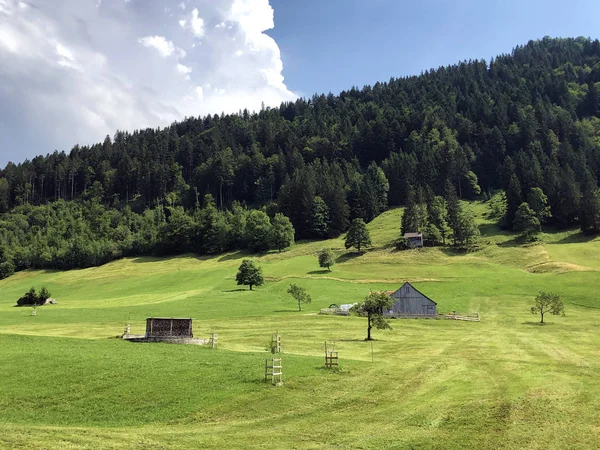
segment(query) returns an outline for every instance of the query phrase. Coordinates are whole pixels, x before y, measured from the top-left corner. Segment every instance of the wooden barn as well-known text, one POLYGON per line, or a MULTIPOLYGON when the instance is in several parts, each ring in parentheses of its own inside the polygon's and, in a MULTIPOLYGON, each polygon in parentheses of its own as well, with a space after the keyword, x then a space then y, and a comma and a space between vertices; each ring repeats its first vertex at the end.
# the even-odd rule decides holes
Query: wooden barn
POLYGON ((189 339, 193 338, 192 327, 192 318, 148 318, 146 321, 146 338, 174 338, 189 339))
POLYGON ((414 287, 410 283, 406 282, 397 291, 389 292, 390 296, 394 299, 394 303, 393 308, 386 315, 394 317, 428 317, 435 318, 437 315, 437 304, 432 300, 423 294, 414 287))

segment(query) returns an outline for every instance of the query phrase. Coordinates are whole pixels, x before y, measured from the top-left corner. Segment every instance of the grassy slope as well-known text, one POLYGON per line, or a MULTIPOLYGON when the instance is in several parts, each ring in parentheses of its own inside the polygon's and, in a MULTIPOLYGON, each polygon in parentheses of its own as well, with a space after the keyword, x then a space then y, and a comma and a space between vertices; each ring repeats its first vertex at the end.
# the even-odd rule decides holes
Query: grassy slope
POLYGON ((211 258, 131 259, 81 271, 20 273, 0 284, 0 447, 179 448, 183 447, 244 448, 319 448, 325 446, 333 448, 593 448, 600 439, 600 299, 600 241, 584 242, 571 232, 544 235, 545 244, 522 247, 481 218, 482 250, 464 255, 441 249, 396 252, 386 247, 396 237, 400 212, 394 209, 369 224, 377 249, 360 256, 345 253, 342 240, 300 244, 288 251, 259 258, 268 283, 252 292, 238 289, 233 277, 243 255, 238 253, 211 258), (481 312, 481 323, 416 320, 393 321, 393 331, 375 332, 373 363, 370 345, 364 341, 365 319, 314 315, 321 307, 360 300, 372 289, 393 289, 406 280, 413 281, 418 288, 436 300, 440 311, 481 312), (196 336, 219 332, 221 347, 216 351, 194 346, 131 344, 115 339, 130 316, 134 333, 144 331, 144 318, 151 316, 193 317, 196 336), (283 335, 285 387, 275 389, 261 382, 266 343, 276 329, 283 335), (548 326, 540 327, 528 310, 538 289, 557 291, 566 301, 567 318, 550 317, 548 326), (37 317, 30 317, 30 310, 11 307, 17 298, 32 285, 47 285, 61 304, 39 308, 37 317), (321 369, 323 340, 335 341, 344 368, 337 374, 321 369), (332 273, 320 271, 313 253, 325 245, 337 249, 340 258, 332 273), (314 300, 299 313, 285 292, 291 281, 307 288, 314 300))

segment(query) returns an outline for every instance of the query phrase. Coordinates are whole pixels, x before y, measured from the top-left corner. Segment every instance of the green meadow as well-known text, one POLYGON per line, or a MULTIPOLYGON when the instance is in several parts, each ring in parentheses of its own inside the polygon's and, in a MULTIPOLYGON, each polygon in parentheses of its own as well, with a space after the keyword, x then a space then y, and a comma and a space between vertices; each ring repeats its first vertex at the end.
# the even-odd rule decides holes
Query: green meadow
POLYGON ((369 224, 374 246, 361 256, 345 250, 342 239, 300 243, 288 250, 254 258, 262 268, 267 283, 253 291, 235 284, 235 273, 245 254, 239 252, 211 257, 136 258, 122 260, 97 268, 64 272, 26 271, 0 282, 0 448, 174 448, 301 448, 580 449, 597 448, 600 441, 600 240, 584 239, 575 231, 544 233, 540 244, 522 246, 513 234, 499 231, 485 216, 485 206, 476 204, 482 234, 478 251, 463 253, 445 247, 396 252, 392 244, 399 230, 400 209, 390 210, 369 224), (394 290, 407 280, 438 303, 438 312, 481 313, 481 323, 440 320, 392 320, 392 331, 373 330, 374 343, 365 342, 366 318, 321 316, 318 311, 332 304, 360 302, 371 290, 394 290), (128 321, 133 333, 144 333, 146 317, 193 317, 195 337, 219 333, 219 349, 188 345, 134 344, 118 339, 128 321), (265 348, 276 331, 282 335, 284 385, 278 388, 264 382, 265 348), (547 315, 544 327, 529 310, 541 289, 559 293, 565 304, 566 317, 547 315), (34 317, 31 308, 15 308, 16 300, 32 286, 47 286, 60 304, 40 307, 34 317), (299 312, 286 290, 292 282, 307 289, 313 300, 299 312), (323 342, 334 342, 340 357, 340 371, 323 369, 323 342), (323 247, 332 248, 338 257, 331 273, 319 268, 315 254, 323 247))

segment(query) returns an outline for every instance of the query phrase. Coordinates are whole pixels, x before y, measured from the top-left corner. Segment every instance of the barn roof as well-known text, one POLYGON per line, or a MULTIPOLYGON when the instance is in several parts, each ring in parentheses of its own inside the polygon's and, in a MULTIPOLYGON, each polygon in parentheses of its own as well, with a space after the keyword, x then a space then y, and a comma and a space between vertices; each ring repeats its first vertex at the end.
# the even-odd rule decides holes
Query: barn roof
POLYGON ((406 238, 420 238, 422 237, 422 233, 405 233, 404 236, 406 238))
POLYGON ((393 290, 391 294, 388 295, 391 295, 401 289, 406 285, 408 285, 418 293, 420 294, 427 299, 437 305, 437 302, 436 302, 420 291, 414 287, 411 283, 407 282, 405 282, 398 290, 394 291, 393 290))

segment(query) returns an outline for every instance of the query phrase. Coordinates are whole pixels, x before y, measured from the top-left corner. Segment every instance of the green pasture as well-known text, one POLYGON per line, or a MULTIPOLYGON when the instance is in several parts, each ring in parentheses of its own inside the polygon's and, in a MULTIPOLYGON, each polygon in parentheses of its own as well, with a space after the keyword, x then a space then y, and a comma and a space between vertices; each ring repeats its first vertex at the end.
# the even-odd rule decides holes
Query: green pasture
POLYGON ((485 217, 484 206, 477 205, 482 234, 478 251, 463 254, 446 247, 397 252, 392 245, 399 228, 400 210, 388 211, 370 224, 374 246, 361 256, 345 250, 342 239, 301 243, 286 251, 253 258, 262 266, 267 283, 251 292, 235 284, 236 269, 246 255, 240 252, 208 258, 189 255, 164 259, 142 258, 121 260, 99 268, 64 272, 22 272, 0 283, 0 448, 375 448, 535 448, 597 448, 600 437, 600 240, 585 239, 574 231, 544 233, 540 244, 523 246, 513 235, 499 230, 485 217), (438 312, 481 313, 481 323, 440 320, 392 320, 392 331, 374 331, 374 345, 365 341, 366 319, 318 315, 318 311, 332 304, 359 302, 371 290, 393 290, 407 280, 438 303, 438 312), (202 346, 127 343, 117 338, 129 320, 133 333, 144 333, 146 317, 193 317, 196 337, 219 333, 219 349, 212 350, 202 346), (278 330, 282 337, 284 386, 275 388, 262 381, 269 337, 278 330), (528 311, 538 290, 556 291, 565 302, 566 317, 548 317, 545 327, 528 311), (40 307, 33 318, 30 308, 15 308, 16 300, 31 287, 47 286, 60 304, 40 307), (323 369, 323 341, 335 342, 342 368, 334 372, 323 369), (286 292, 290 282, 306 288, 314 300, 300 311, 286 292), (331 272, 319 268, 315 254, 323 247, 332 248, 339 259, 331 272))

